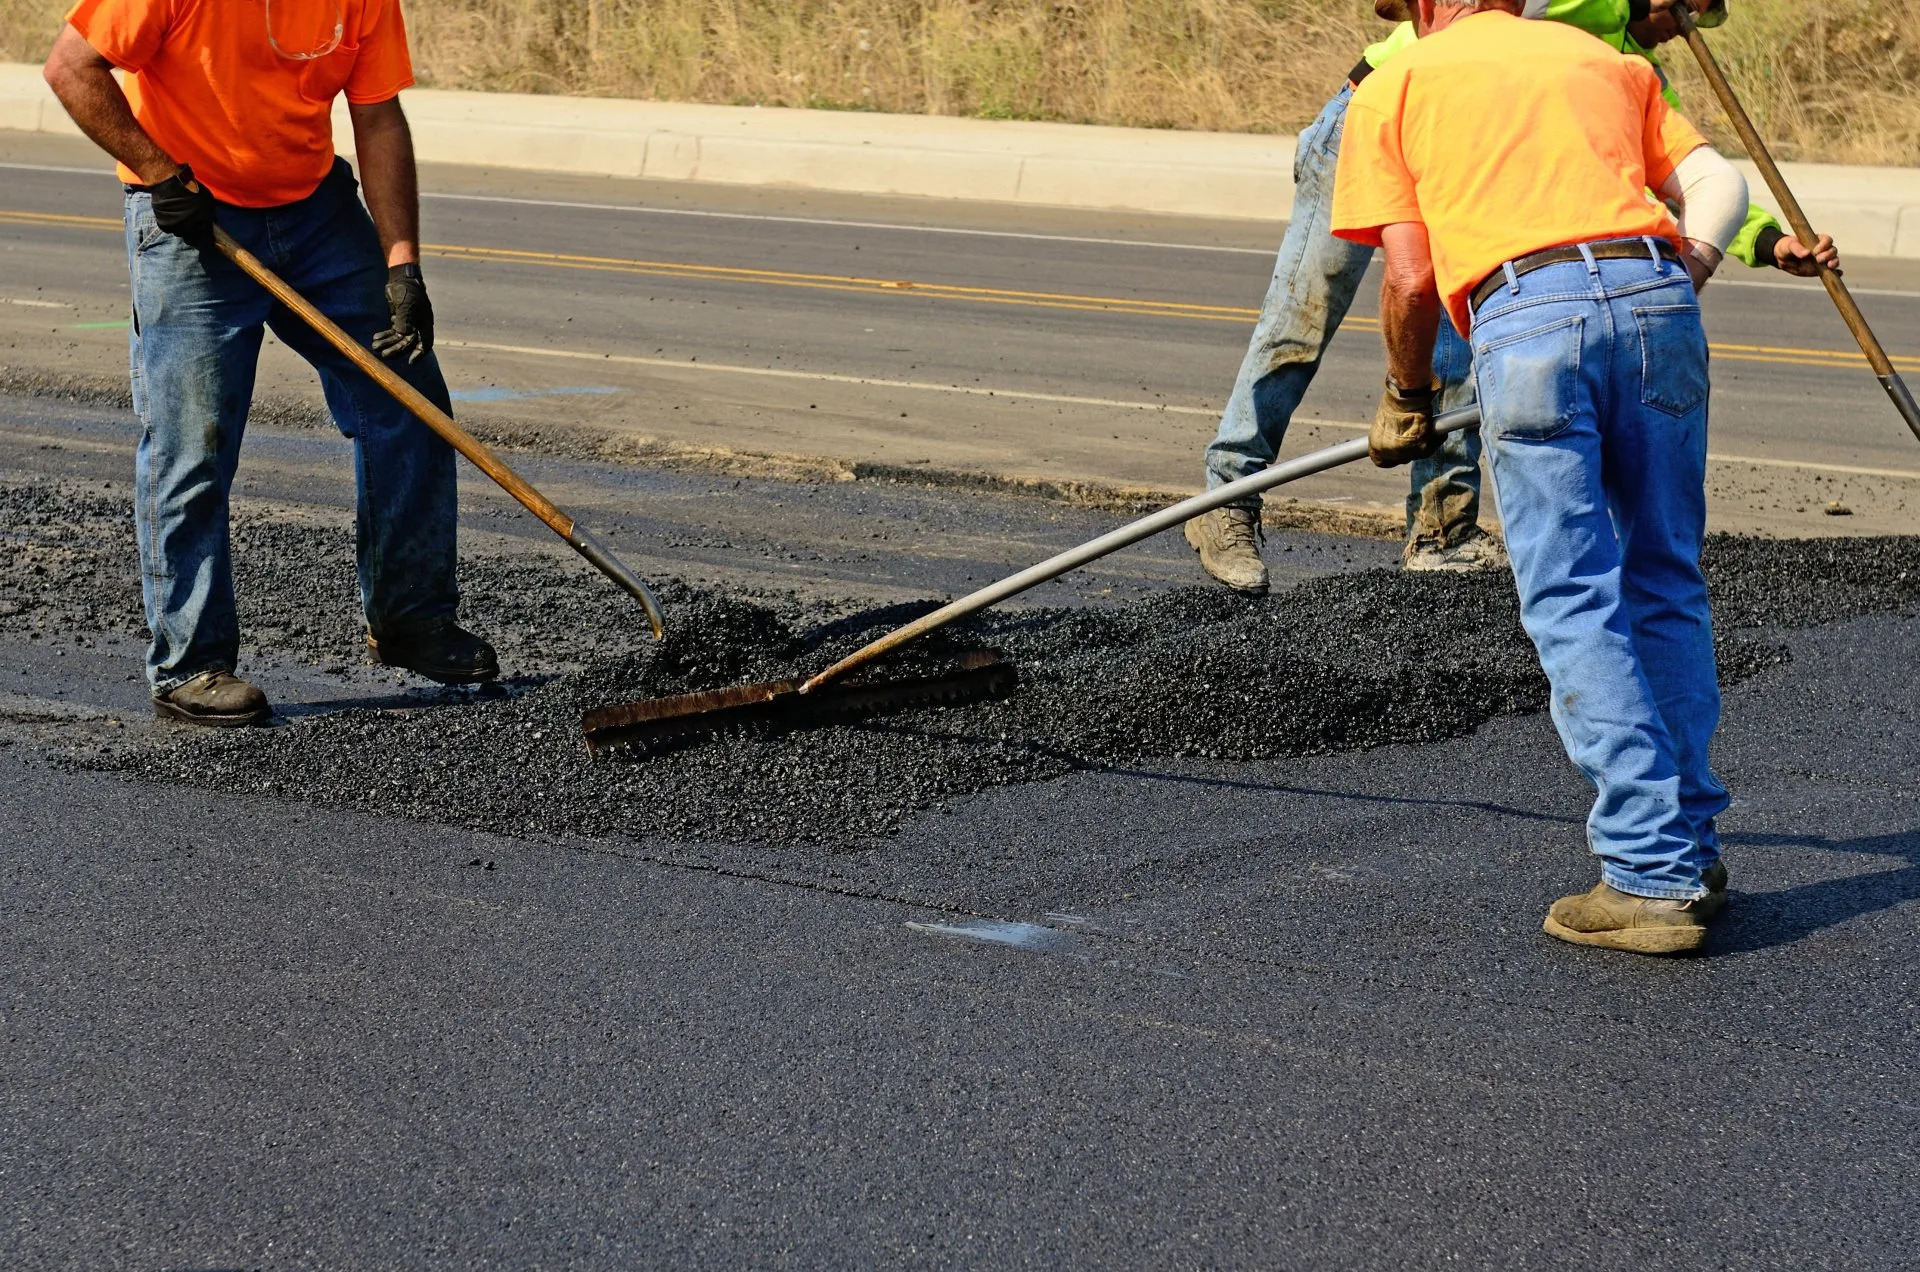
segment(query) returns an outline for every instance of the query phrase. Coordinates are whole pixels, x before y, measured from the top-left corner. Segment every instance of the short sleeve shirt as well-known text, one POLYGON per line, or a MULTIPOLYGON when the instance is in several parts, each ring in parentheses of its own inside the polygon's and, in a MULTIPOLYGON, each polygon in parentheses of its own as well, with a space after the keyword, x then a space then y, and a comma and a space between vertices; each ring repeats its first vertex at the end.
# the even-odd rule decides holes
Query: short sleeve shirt
MULTIPOLYGON (((192 167, 197 178, 221 201, 248 207, 270 207, 294 202, 311 194, 333 165, 331 105, 342 92, 356 105, 387 101, 414 82, 400 0, 78 0, 67 20, 99 54, 126 73, 125 88, 137 121, 170 156, 192 167)), ((123 181, 139 180, 122 168, 123 181)))
POLYGON ((1508 261, 1547 248, 1607 239, 1657 235, 1679 243, 1678 229, 1666 209, 1648 196, 1704 138, 1666 103, 1655 69, 1571 28, 1488 10, 1459 20, 1391 60, 1358 88, 1349 106, 1338 171, 1332 227, 1338 237, 1378 247, 1385 226, 1416 221, 1428 228, 1441 295, 1458 330, 1470 330, 1469 296, 1476 285, 1508 261))

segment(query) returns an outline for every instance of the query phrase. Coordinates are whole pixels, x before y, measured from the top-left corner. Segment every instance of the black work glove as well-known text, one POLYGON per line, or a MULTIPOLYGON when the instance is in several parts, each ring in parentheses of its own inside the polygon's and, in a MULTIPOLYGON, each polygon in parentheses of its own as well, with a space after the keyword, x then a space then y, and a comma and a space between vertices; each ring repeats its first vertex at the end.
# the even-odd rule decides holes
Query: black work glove
POLYGON ((213 247, 216 203, 210 192, 195 181, 190 166, 182 165, 174 176, 152 186, 150 192, 155 223, 160 230, 177 236, 196 248, 204 250, 213 247))
POLYGON ((416 362, 432 349, 434 334, 433 311, 418 264, 390 266, 385 291, 392 322, 389 328, 375 335, 371 342, 373 350, 384 358, 391 359, 405 354, 408 363, 416 362))
POLYGON ((1378 467, 1387 468, 1430 457, 1440 448, 1443 438, 1434 430, 1433 417, 1434 391, 1432 387, 1416 390, 1401 389, 1389 377, 1368 436, 1370 460, 1378 467))

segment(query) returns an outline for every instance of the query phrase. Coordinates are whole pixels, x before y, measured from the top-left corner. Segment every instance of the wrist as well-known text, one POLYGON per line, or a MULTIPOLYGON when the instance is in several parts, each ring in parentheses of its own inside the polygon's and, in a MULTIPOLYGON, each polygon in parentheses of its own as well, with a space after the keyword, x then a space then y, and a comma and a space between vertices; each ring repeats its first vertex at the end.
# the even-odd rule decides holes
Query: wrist
POLYGON ((1755 255, 1758 260, 1778 268, 1784 268, 1786 263, 1781 257, 1780 246, 1788 236, 1780 227, 1770 225, 1762 228, 1755 240, 1755 255))
POLYGON ((1400 385, 1390 372, 1385 381, 1386 392, 1399 404, 1410 407, 1430 407, 1435 395, 1435 388, 1429 380, 1412 387, 1407 387, 1400 385))
POLYGON ((418 282, 424 282, 423 274, 417 260, 390 264, 388 270, 388 281, 407 279, 418 282))

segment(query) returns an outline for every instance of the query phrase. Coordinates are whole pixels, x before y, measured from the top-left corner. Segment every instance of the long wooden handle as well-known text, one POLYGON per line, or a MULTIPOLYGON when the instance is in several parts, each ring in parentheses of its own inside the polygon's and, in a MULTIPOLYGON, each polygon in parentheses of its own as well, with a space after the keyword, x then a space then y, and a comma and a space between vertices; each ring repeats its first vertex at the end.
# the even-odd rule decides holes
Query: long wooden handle
MULTIPOLYGON (((1699 29, 1689 6, 1683 2, 1671 10, 1723 109, 1786 216, 1795 236, 1810 249, 1819 238, 1699 29)), ((1920 440, 1920 408, 1840 276, 1822 265, 1818 275, 1891 400, 1916 438, 1920 440)))
POLYGON ((371 351, 347 333, 223 230, 215 227, 215 242, 221 251, 280 302, 310 326, 379 385, 602 572, 644 606, 656 640, 663 634, 662 616, 656 600, 639 577, 621 563, 593 533, 559 508, 500 460, 490 450, 371 351))
MULTIPOLYGON (((931 632, 1205 513, 1274 487, 1356 461, 1369 455, 1368 439, 1357 438, 1276 465, 1162 509, 962 597, 869 643, 801 684, 800 693, 810 693, 931 632)), ((1436 419, 1436 432, 1442 436, 1481 424, 1480 408, 1477 403, 1436 419)))

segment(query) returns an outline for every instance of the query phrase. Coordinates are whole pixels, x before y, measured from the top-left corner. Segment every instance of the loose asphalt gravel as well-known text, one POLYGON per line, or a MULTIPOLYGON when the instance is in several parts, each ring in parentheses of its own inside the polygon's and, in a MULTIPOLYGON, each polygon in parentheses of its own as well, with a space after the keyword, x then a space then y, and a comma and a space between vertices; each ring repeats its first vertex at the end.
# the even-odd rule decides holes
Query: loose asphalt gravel
MULTIPOLYGON (((845 615, 829 602, 667 585, 670 636, 655 647, 632 614, 590 603, 553 562, 522 557, 470 560, 466 589, 519 678, 488 694, 453 693, 413 710, 347 710, 265 730, 213 734, 172 732, 91 750, 74 762, 155 782, 200 785, 516 834, 662 835, 686 841, 819 842, 884 838, 914 814, 984 790, 1142 759, 1262 760, 1460 738, 1496 716, 1538 711, 1546 693, 1506 576, 1411 575, 1383 570, 1312 580, 1260 601, 1193 586, 1120 607, 1006 610, 933 637, 906 661, 920 669, 961 647, 997 646, 1020 666, 1022 687, 1006 701, 910 710, 860 722, 798 731, 738 731, 636 759, 587 760, 579 718, 593 707, 815 670, 924 608, 911 605, 845 615)), ((1787 658, 1779 631, 1920 607, 1920 542, 1903 539, 1791 541, 1715 538, 1710 553, 1723 681, 1734 684, 1787 658)), ((104 631, 139 626, 123 538, 104 532, 128 512, 115 498, 69 488, 0 489, 0 506, 23 532, 8 542, 0 616, 104 631)), ((261 520, 235 527, 243 619, 251 639, 330 665, 359 655, 347 533, 261 520)))

